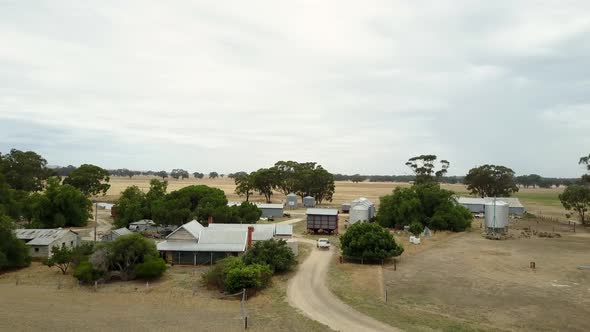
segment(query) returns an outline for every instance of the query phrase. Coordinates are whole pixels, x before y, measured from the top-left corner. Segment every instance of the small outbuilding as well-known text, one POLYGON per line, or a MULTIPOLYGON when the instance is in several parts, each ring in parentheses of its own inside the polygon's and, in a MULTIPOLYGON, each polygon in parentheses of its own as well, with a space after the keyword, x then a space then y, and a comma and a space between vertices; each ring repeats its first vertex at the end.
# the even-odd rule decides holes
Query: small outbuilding
POLYGON ((154 221, 148 219, 144 219, 129 224, 129 230, 135 232, 142 232, 151 231, 156 229, 156 225, 154 221))
POLYGON ((279 239, 291 239, 293 236, 293 225, 289 224, 276 224, 275 229, 275 233, 274 238, 279 239))
POLYGON ((56 246, 72 248, 80 245, 81 240, 79 234, 71 230, 58 228, 60 229, 18 229, 14 231, 17 238, 25 242, 25 243, 30 249, 30 255, 34 258, 50 258, 52 255, 51 249, 56 246))
POLYGON ((308 232, 312 232, 316 233, 321 230, 324 232, 338 234, 338 210, 336 209, 308 208, 306 213, 307 217, 307 228, 308 232))
POLYGON ((276 218, 283 217, 284 212, 284 208, 283 204, 264 204, 260 203, 262 204, 257 204, 258 208, 262 211, 262 213, 261 217, 266 218, 276 218))
POLYGON ((307 196, 303 198, 303 203, 304 207, 311 208, 316 206, 316 201, 314 197, 310 196, 307 196))
POLYGON ((349 203, 343 203, 341 206, 341 212, 344 213, 349 213, 351 208, 351 204, 349 203))
POLYGON ((115 240, 119 237, 121 236, 133 234, 129 229, 125 228, 120 228, 118 229, 110 230, 109 232, 101 237, 101 241, 106 242, 114 241, 115 240))

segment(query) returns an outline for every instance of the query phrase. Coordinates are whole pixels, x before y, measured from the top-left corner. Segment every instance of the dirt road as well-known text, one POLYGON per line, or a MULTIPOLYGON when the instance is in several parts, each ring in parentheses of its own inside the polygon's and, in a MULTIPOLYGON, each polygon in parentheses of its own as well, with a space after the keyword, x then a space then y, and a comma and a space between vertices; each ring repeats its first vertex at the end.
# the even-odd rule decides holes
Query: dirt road
MULTIPOLYGON (((290 280, 287 291, 287 295, 290 305, 301 310, 303 314, 311 318, 324 324, 337 331, 397 331, 399 330, 362 314, 345 304, 329 291, 325 284, 327 277, 328 268, 333 254, 333 247, 329 250, 320 250, 314 249, 308 258, 300 266, 295 276, 290 280)), ((310 242, 315 244, 315 241, 298 238, 299 241, 310 242)))

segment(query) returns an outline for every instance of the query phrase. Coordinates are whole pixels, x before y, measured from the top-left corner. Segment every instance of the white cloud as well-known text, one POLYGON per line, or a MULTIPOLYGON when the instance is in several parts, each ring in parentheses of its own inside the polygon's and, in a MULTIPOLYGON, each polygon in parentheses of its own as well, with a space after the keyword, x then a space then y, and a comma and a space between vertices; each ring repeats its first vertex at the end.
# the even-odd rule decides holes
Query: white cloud
MULTIPOLYGON (((571 116, 557 109, 561 105, 588 104, 587 77, 579 74, 588 64, 590 30, 587 1, 549 3, 501 1, 479 3, 449 0, 430 3, 395 1, 373 1, 361 4, 344 1, 249 2, 183 1, 172 4, 153 1, 47 2, 34 7, 18 2, 0 5, 0 107, 0 121, 35 124, 42 132, 38 134, 50 142, 55 132, 78 142, 107 138, 101 148, 107 167, 184 168, 256 169, 280 159, 316 160, 337 172, 384 173, 405 172, 404 160, 419 153, 437 153, 448 159, 456 158, 451 173, 462 174, 480 160, 521 165, 517 171, 542 173, 540 159, 524 164, 519 153, 479 152, 472 137, 486 132, 492 115, 512 121, 504 125, 506 132, 493 140, 503 145, 519 139, 514 130, 539 117, 539 109, 547 110, 535 128, 545 130, 571 116), (464 150, 472 150, 473 160, 464 156, 464 150), (160 151, 167 158, 153 158, 160 151), (114 156, 129 156, 129 161, 114 156)), ((38 147, 52 163, 68 164, 70 156, 85 156, 84 146, 65 155, 40 143, 38 147)), ((565 160, 545 169, 571 175, 576 167, 565 160)), ((0 135, 0 151, 19 146, 19 139, 0 135)), ((584 120, 572 125, 586 131, 590 124, 584 120)), ((564 142, 569 137, 551 137, 552 142, 564 142)), ((583 119, 585 111, 577 110, 573 116, 583 119)), ((538 144, 524 142, 525 148, 536 148, 538 144)), ((30 139, 20 145, 35 148, 30 139)))

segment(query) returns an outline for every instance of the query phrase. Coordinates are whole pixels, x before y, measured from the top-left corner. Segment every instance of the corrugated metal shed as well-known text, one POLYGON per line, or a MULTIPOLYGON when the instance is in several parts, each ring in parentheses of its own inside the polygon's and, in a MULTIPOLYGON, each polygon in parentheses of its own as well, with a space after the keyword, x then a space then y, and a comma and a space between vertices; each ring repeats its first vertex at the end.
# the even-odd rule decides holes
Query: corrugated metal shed
POLYGON ((276 204, 260 203, 255 204, 260 208, 263 209, 281 209, 284 207, 283 204, 276 204))
MULTIPOLYGON (((487 203, 493 202, 494 198, 492 197, 487 197, 483 198, 477 197, 458 197, 457 200, 458 204, 462 205, 474 213, 483 213, 485 210, 484 206, 487 203)), ((508 204, 510 213, 511 214, 523 215, 525 213, 525 209, 519 199, 515 197, 497 197, 495 200, 504 202, 508 204)))
POLYGON ((216 223, 210 224, 207 228, 212 230, 227 231, 247 231, 249 226, 254 227, 254 231, 252 234, 252 241, 260 241, 269 240, 273 238, 275 231, 275 224, 231 224, 216 223))
POLYGON ((325 208, 327 209, 319 208, 308 208, 306 212, 307 215, 329 215, 333 216, 334 215, 338 215, 338 210, 336 209, 331 209, 325 208))
POLYGON ((205 252, 245 252, 247 241, 247 231, 241 230, 227 230, 205 229, 201 232, 196 248, 196 251, 205 252))
POLYGON ((133 234, 129 229, 125 228, 121 228, 113 230, 111 232, 119 236, 123 236, 133 234))
POLYGON ((30 245, 48 245, 61 238, 70 232, 78 234, 68 229, 16 229, 15 232, 17 238, 22 240, 29 241, 25 244, 30 245))

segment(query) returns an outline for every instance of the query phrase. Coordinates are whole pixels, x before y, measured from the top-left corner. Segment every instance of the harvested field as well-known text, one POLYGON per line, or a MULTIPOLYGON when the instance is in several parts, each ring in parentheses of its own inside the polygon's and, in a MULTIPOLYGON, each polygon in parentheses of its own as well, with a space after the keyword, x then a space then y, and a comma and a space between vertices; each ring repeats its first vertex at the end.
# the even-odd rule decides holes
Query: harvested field
POLYGON ((337 295, 358 310, 381 320, 410 331, 429 331, 433 330, 454 331, 496 330, 505 331, 586 331, 590 300, 590 271, 577 268, 589 262, 590 233, 580 229, 574 234, 567 225, 559 225, 555 231, 560 233, 561 238, 517 237, 523 229, 533 229, 539 232, 552 232, 556 223, 534 220, 519 220, 511 232, 515 235, 512 239, 501 241, 486 240, 481 236, 476 221, 473 231, 459 234, 439 233, 419 246, 412 246, 403 240, 406 251, 399 261, 396 272, 390 264, 384 267, 382 281, 376 271, 380 266, 369 267, 349 264, 340 265, 334 260, 330 274, 330 286, 337 295), (383 296, 375 293, 381 282, 388 291, 388 303, 384 303, 383 296), (536 270, 529 267, 530 261, 536 262, 536 270))

